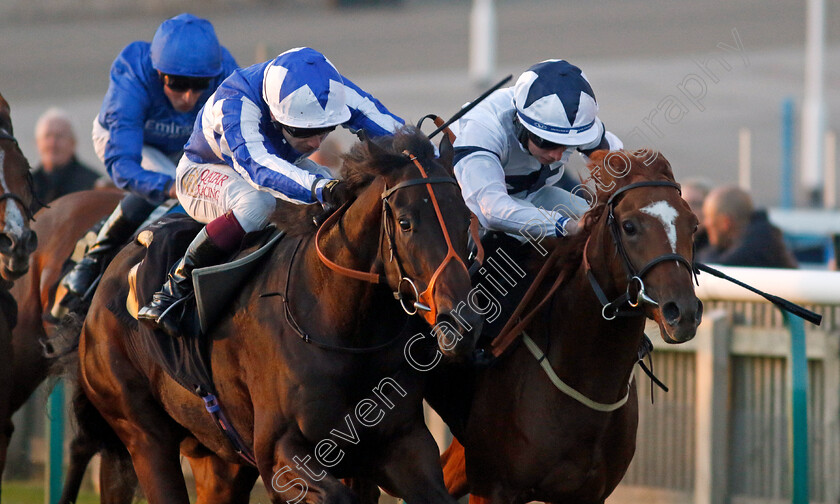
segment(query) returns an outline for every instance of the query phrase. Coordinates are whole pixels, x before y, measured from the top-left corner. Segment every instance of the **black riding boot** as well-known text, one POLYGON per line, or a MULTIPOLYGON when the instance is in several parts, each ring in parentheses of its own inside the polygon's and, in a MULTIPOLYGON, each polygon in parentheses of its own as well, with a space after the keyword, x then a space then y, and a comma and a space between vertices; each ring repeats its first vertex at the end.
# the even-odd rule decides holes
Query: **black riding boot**
MULTIPOLYGON (((138 220, 127 218, 121 202, 105 222, 99 232, 95 242, 88 250, 85 255, 62 280, 61 284, 69 291, 70 295, 81 298, 85 295, 101 272, 120 249, 133 234, 145 218, 145 216, 138 220)), ((153 210, 153 206, 148 206, 153 210)))
POLYGON ((166 311, 176 303, 185 298, 193 292, 192 273, 194 269, 218 264, 225 260, 230 252, 220 248, 212 242, 208 235, 205 227, 199 233, 189 246, 183 258, 173 266, 161 290, 155 293, 151 302, 139 310, 137 318, 151 328, 162 330, 173 338, 180 334, 178 315, 180 310, 166 311))

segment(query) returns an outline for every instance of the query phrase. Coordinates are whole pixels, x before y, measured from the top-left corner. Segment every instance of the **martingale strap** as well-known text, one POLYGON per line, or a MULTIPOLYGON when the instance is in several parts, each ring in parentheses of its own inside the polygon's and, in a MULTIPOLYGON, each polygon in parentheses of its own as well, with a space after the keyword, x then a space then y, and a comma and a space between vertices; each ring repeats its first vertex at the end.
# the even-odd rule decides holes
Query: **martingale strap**
POLYGON ((612 412, 622 407, 628 400, 630 393, 630 385, 634 378, 635 373, 631 372, 630 377, 630 381, 627 386, 627 392, 623 398, 616 402, 612 403, 602 403, 594 401, 564 382, 558 376, 551 366, 546 355, 527 334, 523 331, 523 341, 529 351, 536 359, 552 383, 558 390, 582 404, 594 410, 601 412, 612 412))
POLYGON ((217 398, 214 394, 208 393, 199 387, 196 391, 205 403, 206 410, 210 414, 217 426, 228 439, 234 447, 234 451, 246 462, 256 468, 257 464, 253 452, 246 444, 222 410, 219 402, 217 398))

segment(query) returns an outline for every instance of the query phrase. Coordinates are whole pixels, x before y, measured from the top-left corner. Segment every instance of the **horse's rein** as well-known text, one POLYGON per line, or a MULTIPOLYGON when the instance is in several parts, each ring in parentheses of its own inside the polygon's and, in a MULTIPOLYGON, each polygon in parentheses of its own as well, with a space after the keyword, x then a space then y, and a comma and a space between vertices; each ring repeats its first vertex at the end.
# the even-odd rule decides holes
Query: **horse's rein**
MULTIPOLYGON (((429 177, 416 156, 407 151, 402 151, 419 169, 422 178, 404 181, 391 188, 385 188, 381 196, 383 207, 383 215, 380 239, 381 246, 382 235, 387 236, 389 249, 391 253, 390 261, 394 260, 400 277, 400 281, 394 294, 407 314, 413 315, 423 310, 422 316, 430 325, 434 326, 437 312, 433 297, 435 283, 439 275, 451 260, 455 260, 463 266, 468 273, 468 268, 460 256, 456 253, 431 184, 442 183, 454 183, 457 187, 457 181, 450 177, 429 177), (388 221, 394 219, 388 199, 393 193, 402 188, 424 184, 430 196, 448 248, 447 254, 433 275, 426 289, 420 294, 413 279, 405 275, 401 262, 394 246, 393 227, 388 227, 388 221), (399 288, 406 282, 414 291, 415 300, 407 305, 406 299, 399 288)), ((345 204, 325 220, 315 235, 315 246, 318 257, 326 267, 342 275, 375 284, 386 282, 383 274, 360 271, 342 266, 327 258, 320 247, 320 237, 323 230, 332 227, 349 206, 349 202, 345 204)), ((472 214, 470 228, 474 240, 479 246, 478 261, 483 260, 483 250, 478 239, 478 219, 472 214)))
POLYGON ((549 272, 559 258, 559 248, 554 248, 514 311, 497 337, 491 342, 491 351, 495 358, 502 355, 524 330, 526 326, 565 281, 565 274, 558 275, 548 293, 541 299, 537 305, 524 316, 521 316, 549 272))

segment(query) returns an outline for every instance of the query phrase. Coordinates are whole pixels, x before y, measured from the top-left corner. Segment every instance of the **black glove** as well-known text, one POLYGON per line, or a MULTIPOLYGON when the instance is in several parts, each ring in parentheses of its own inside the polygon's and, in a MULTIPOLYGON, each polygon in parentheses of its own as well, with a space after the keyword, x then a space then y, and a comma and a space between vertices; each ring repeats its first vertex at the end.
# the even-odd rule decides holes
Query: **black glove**
POLYGON ((333 178, 322 187, 322 200, 325 207, 331 207, 336 208, 340 206, 350 199, 350 192, 345 182, 333 178))

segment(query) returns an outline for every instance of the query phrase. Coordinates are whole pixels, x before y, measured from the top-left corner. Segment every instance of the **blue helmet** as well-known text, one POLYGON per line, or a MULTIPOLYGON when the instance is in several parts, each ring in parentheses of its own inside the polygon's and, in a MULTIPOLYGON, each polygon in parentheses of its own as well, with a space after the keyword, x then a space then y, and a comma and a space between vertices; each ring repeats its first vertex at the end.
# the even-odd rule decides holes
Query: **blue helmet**
POLYGON ((165 74, 193 77, 215 77, 222 73, 222 51, 211 22, 188 13, 184 13, 167 20, 162 23, 156 32, 151 44, 151 58, 153 68, 165 74))
POLYGON ((303 47, 289 50, 276 57, 265 69, 263 78, 262 95, 264 101, 268 104, 274 120, 291 127, 308 128, 321 128, 335 126, 342 124, 350 119, 351 113, 346 103, 343 79, 332 63, 321 53, 310 48, 303 47))
POLYGON ((584 73, 577 67, 563 60, 547 60, 533 66, 521 75, 514 86, 514 103, 519 121, 528 130, 538 136, 554 143, 570 146, 579 146, 591 143, 603 134, 603 125, 597 116, 598 108, 594 93, 584 73))

